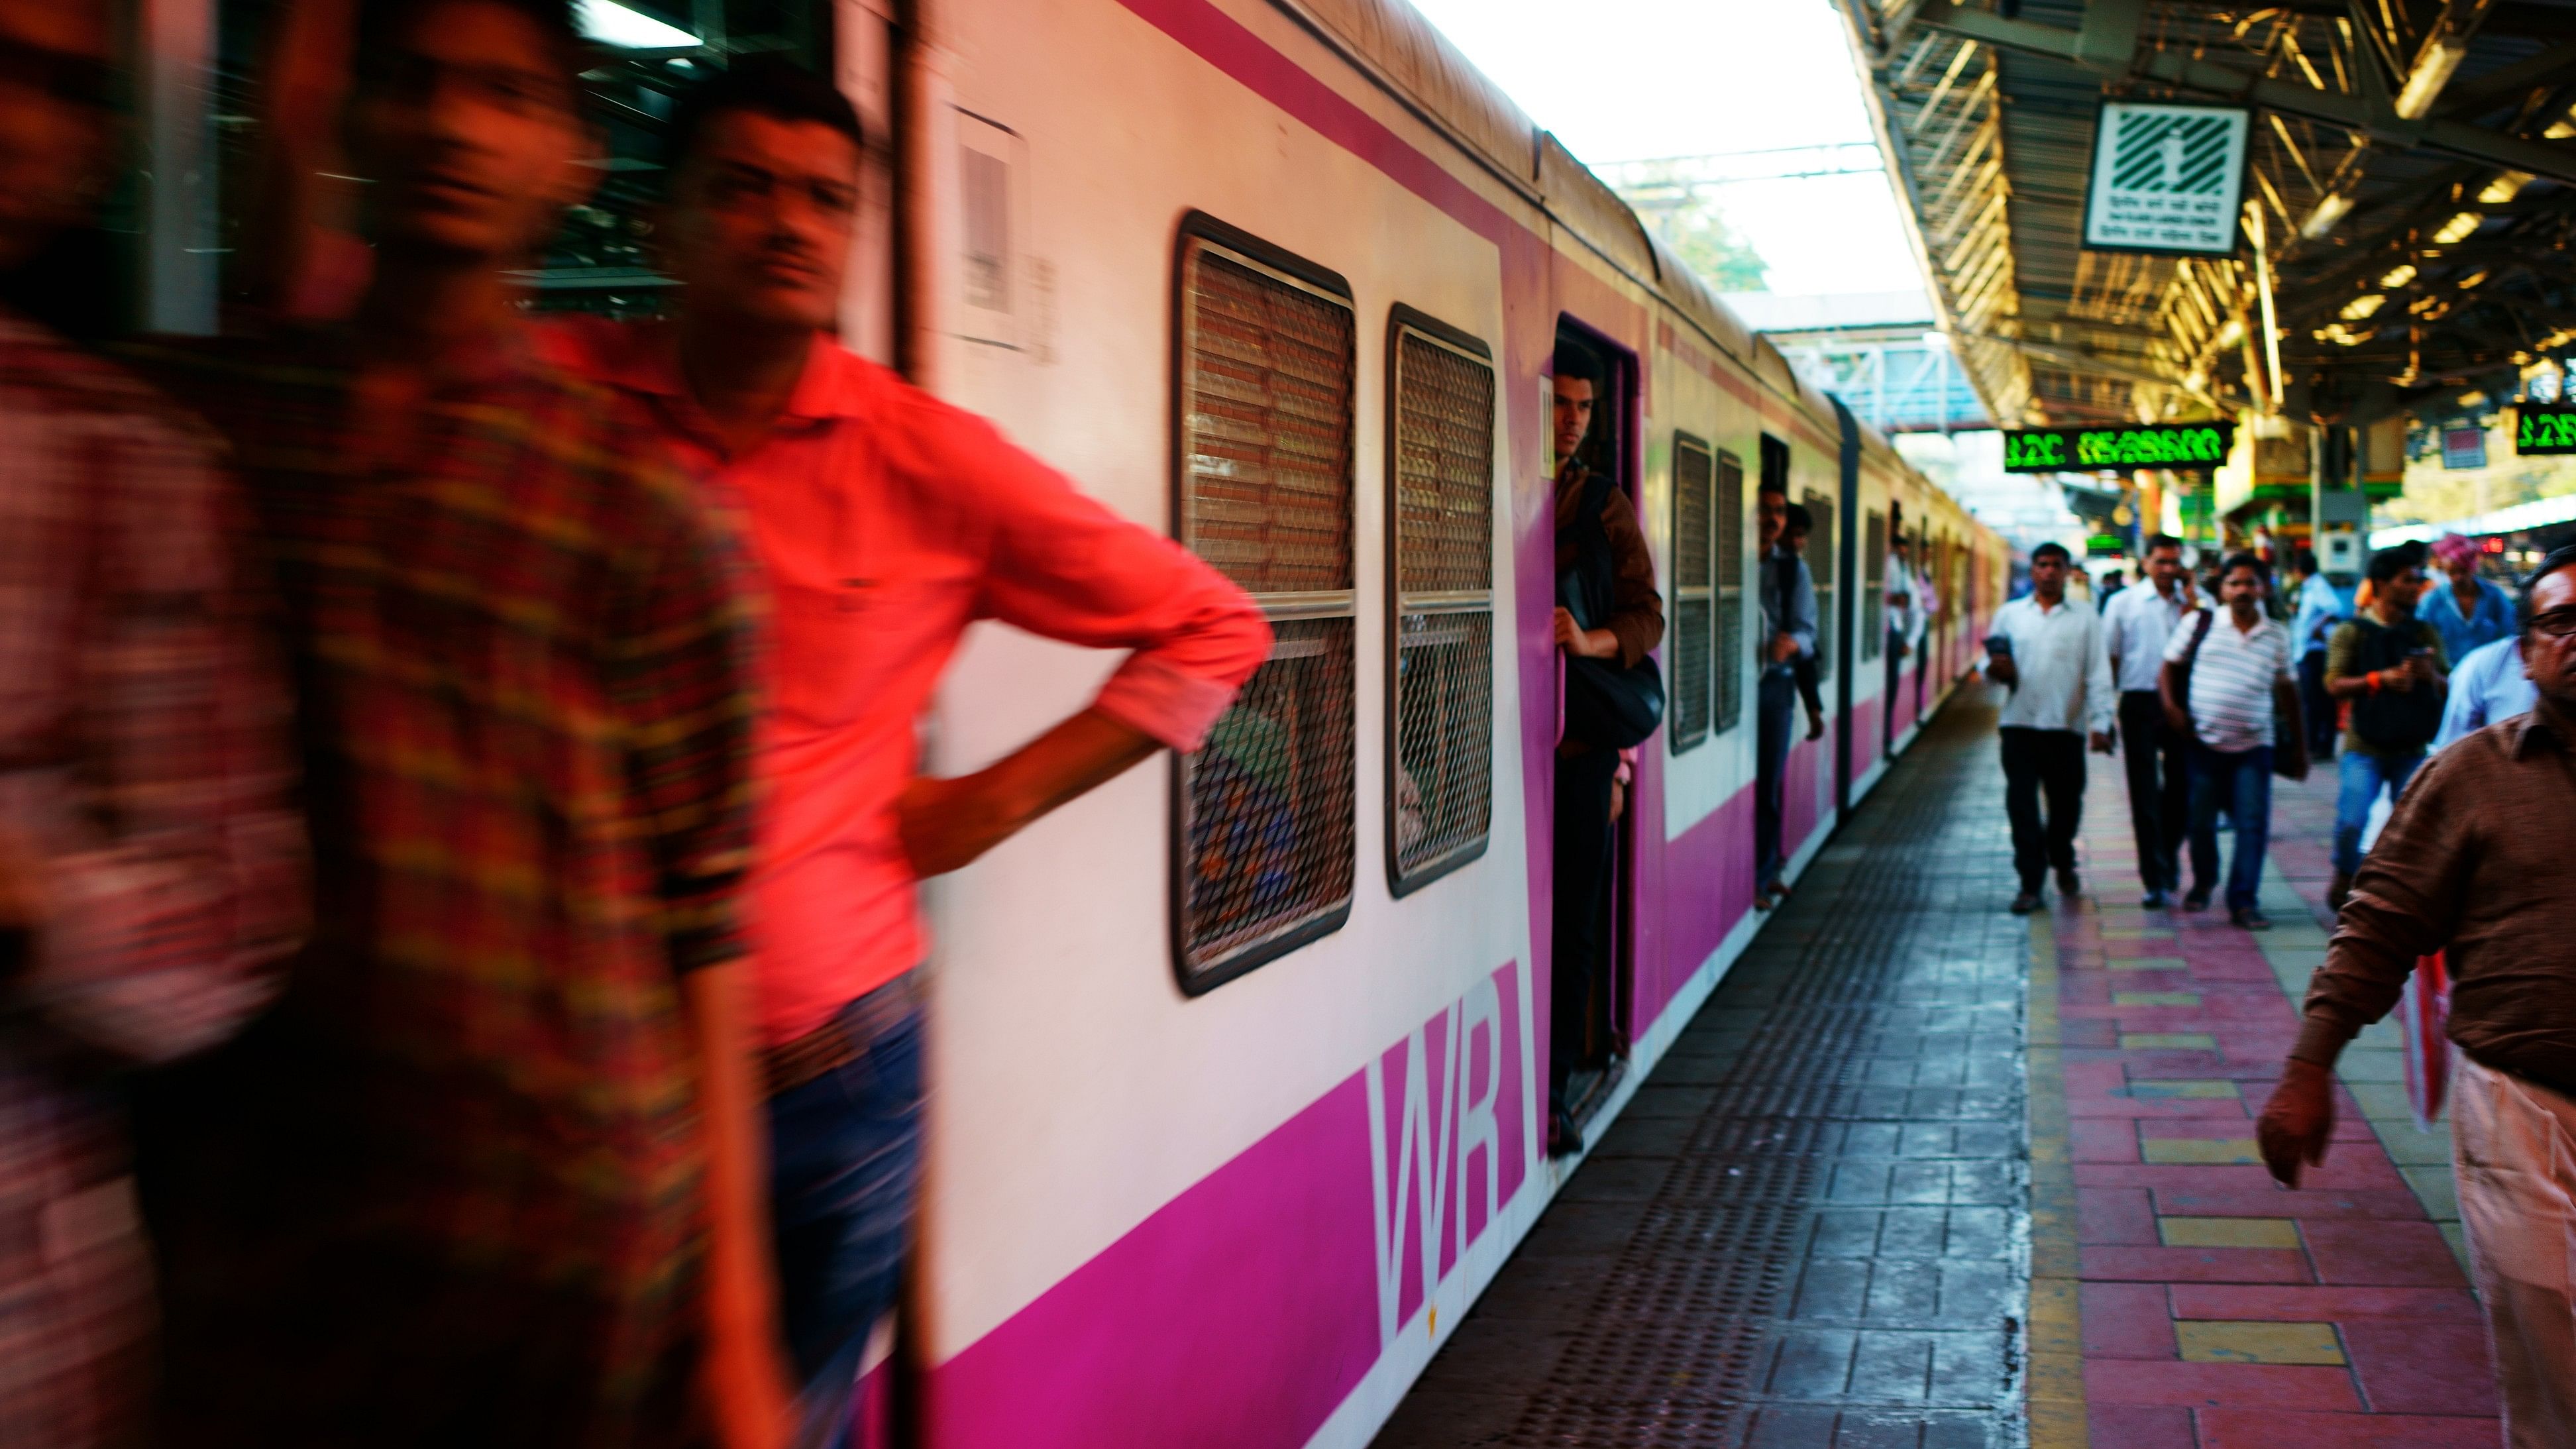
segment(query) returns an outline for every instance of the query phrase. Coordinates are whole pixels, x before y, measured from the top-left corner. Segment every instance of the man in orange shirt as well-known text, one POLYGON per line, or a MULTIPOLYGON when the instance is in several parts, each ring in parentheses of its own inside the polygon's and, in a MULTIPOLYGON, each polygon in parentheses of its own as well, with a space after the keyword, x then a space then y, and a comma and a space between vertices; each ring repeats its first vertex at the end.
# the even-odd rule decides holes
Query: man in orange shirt
POLYGON ((655 229, 663 265, 684 284, 677 318, 641 328, 581 320, 557 332, 566 362, 637 397, 673 449, 742 525, 769 599, 768 706, 758 753, 766 788, 754 884, 755 975, 772 1133, 772 1182, 783 1319, 804 1392, 805 1443, 840 1443, 867 1333, 895 1299, 917 1173, 921 1100, 918 880, 963 867, 1029 823, 1165 748, 1193 749, 1268 653, 1268 627, 1253 601, 1179 545, 1117 516, 985 424, 846 351, 831 340, 861 187, 862 133, 850 105, 824 81, 781 60, 742 60, 682 100, 667 135, 671 194, 655 229), (916 776, 916 723, 965 627, 988 616, 1070 643, 1133 650, 1090 706, 983 771, 949 780, 916 776))

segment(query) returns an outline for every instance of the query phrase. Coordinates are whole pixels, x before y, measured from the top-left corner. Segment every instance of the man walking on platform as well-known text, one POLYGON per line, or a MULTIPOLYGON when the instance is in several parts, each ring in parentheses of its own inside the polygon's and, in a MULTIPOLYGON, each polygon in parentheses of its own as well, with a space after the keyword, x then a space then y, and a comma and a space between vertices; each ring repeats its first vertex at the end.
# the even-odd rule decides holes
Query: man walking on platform
POLYGON ((2145 888, 2144 907, 2163 908, 2180 885, 2179 859, 2190 808, 2190 735, 2169 728, 2158 690, 2166 644, 2175 627, 2199 606, 2183 570, 2181 541, 2167 534, 2149 538, 2141 564, 2148 585, 2128 588, 2113 596, 2103 612, 2104 642, 2119 695, 2117 717, 2138 866, 2145 888))
POLYGON ((2438 730, 2446 686, 2447 664, 2437 631, 2415 616, 2416 602, 2426 586, 2419 556, 2401 546, 2374 555, 2367 575, 2373 594, 2369 609, 2337 627, 2330 641, 2325 676, 2327 692, 2337 700, 2349 702, 2347 727, 2342 740, 2330 905, 2339 912, 2359 865, 2362 837, 2375 801, 2384 788, 2392 803, 2401 796, 2438 730))
POLYGON ((2537 708, 2464 737, 2427 762, 2357 875, 2324 962, 2311 979, 2300 1034, 2258 1125, 2259 1147, 2273 1177, 2295 1188, 2303 1165, 2322 1163, 2334 1126, 2333 1065, 2348 1040, 2394 1007, 2418 958, 2442 951, 2454 984, 2446 1033, 2461 1050, 2450 1100, 2456 1189, 2504 1401, 2504 1441, 2515 1449, 2556 1449, 2576 1442, 2576 1123, 2576 956, 2566 946, 2576 927, 2576 891, 2567 872, 2567 823, 2576 817, 2576 547, 2561 547, 2542 561, 2526 590, 2519 624, 2537 708))
POLYGON ((2431 553, 2447 580, 2427 587, 2418 604, 2419 617, 2440 635, 2446 659, 2456 668, 2474 649, 2514 636, 2514 603, 2504 588, 2480 575, 2481 550, 2475 541, 2457 534, 2447 534, 2432 545, 2431 553))
POLYGON ((2018 915, 2039 909, 2046 875, 2053 867, 2060 894, 2071 898, 2081 891, 2074 861, 2074 840, 2080 820, 2087 739, 2095 752, 2110 753, 2114 705, 2113 683, 2098 613, 2069 599, 2066 586, 2072 560, 2064 546, 2049 541, 2033 549, 2030 565, 2032 592, 1998 610, 1989 643, 1988 676, 2013 690, 2000 713, 2001 748, 2016 866, 2021 888, 2010 908, 2018 915), (2044 823, 2039 799, 2044 790, 2047 804, 2044 823))
POLYGON ((2530 712, 2538 698, 2528 672, 2521 638, 2509 637, 2480 646, 2456 663, 2448 680, 2447 702, 2432 749, 2437 751, 2482 728, 2530 712))
POLYGON ((2258 909, 2257 895, 2268 838, 2277 715, 2290 722, 2294 753, 2284 764, 2283 774, 2302 780, 2307 772, 2285 629, 2268 618, 2261 607, 2267 583, 2260 559, 2249 552, 2231 556, 2221 572, 2226 612, 2200 610, 2168 640, 2161 663, 2161 703, 2169 733, 2187 740, 2191 751, 2190 837, 2194 880, 2183 908, 2196 911, 2208 906, 2218 874, 2217 817, 2223 800, 2236 843, 2226 885, 2232 924, 2248 930, 2268 930, 2271 923, 2258 909))
POLYGON ((1756 496, 1760 566, 1758 589, 1763 626, 1762 667, 1757 690, 1756 908, 1769 910, 1783 894, 1779 878, 1785 867, 1782 836, 1786 758, 1791 744, 1790 731, 1798 694, 1796 662, 1815 657, 1816 609, 1812 578, 1804 562, 1782 542, 1790 507, 1785 490, 1766 481, 1756 496))
POLYGON ((2319 570, 2315 553, 2302 547, 2296 555, 2296 571, 2303 576, 2296 587, 2292 645, 2301 684, 2303 712, 2311 760, 2330 760, 2334 754, 2336 709, 2324 683, 2328 641, 2333 631, 2352 611, 2351 599, 2319 570))

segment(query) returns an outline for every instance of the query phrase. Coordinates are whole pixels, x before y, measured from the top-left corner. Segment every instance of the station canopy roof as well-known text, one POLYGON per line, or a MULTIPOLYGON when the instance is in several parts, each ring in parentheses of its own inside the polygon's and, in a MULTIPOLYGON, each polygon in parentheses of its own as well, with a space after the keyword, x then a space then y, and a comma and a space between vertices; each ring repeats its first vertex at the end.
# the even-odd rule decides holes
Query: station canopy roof
POLYGON ((2269 269, 2278 340, 2278 411, 2292 419, 2351 423, 2449 412, 2466 392, 2514 387, 2525 369, 2576 344, 2576 0, 2314 0, 2225 6, 2176 0, 1839 0, 1887 162, 1941 317, 1991 414, 2005 425, 2225 417, 2265 403, 2275 375, 2263 344, 2262 270, 2269 269), (2085 248, 2082 225, 2098 117, 2106 100, 2248 107, 2252 116, 2243 212, 2232 257, 2181 257, 2085 248))

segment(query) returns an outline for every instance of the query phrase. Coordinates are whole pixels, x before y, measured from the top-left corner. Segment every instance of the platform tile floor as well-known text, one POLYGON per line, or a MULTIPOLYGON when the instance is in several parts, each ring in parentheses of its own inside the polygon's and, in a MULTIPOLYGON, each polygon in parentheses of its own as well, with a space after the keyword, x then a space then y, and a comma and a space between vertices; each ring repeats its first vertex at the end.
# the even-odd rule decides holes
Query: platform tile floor
POLYGON ((2261 937, 2233 930, 2220 912, 2194 916, 2141 910, 2117 762, 2095 761, 2082 840, 2088 892, 2026 922, 2002 911, 2012 886, 1989 704, 1970 696, 1936 719, 1738 964, 1378 1438, 1381 1449, 1535 1446, 2133 1449, 2445 1449, 2498 1442, 2483 1333, 2460 1267, 2442 1131, 2419 1132, 2406 1105, 2393 1033, 2376 1029, 2346 1062, 2342 1126, 2328 1163, 2295 1193, 2275 1187, 2251 1154, 2252 1122, 2295 1027, 2295 993, 2320 955, 2331 779, 2282 786, 2265 905, 2282 927, 2261 937))

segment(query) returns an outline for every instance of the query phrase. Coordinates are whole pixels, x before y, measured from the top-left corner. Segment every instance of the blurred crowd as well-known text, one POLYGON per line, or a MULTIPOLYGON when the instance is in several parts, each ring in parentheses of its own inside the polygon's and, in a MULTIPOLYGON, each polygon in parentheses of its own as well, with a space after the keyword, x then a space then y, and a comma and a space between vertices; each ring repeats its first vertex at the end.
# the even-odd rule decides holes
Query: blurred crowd
POLYGON ((915 888, 1163 748, 1193 749, 1269 650, 1260 610, 1189 552, 1112 514, 984 423, 914 390, 836 343, 867 138, 832 86, 775 58, 714 70, 668 119, 652 247, 678 301, 656 322, 539 318, 521 279, 602 170, 580 74, 594 61, 564 0, 314 0, 278 5, 259 99, 269 144, 220 336, 71 339, 46 323, 83 301, 63 254, 131 166, 116 34, 97 0, 0 0, 0 1443, 18 1449, 148 1444, 827 1445, 849 1441, 855 1388, 901 1294, 920 1159, 926 990, 915 888), (971 775, 921 776, 915 725, 964 629, 981 617, 1125 656, 1090 705, 971 775))

